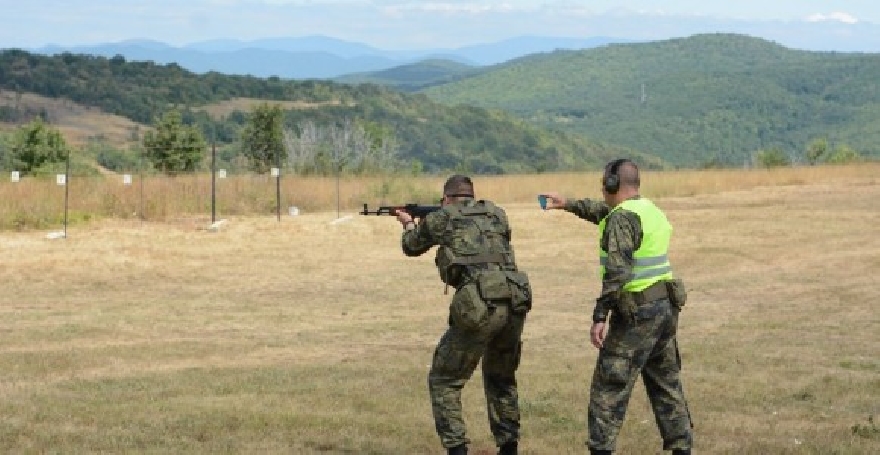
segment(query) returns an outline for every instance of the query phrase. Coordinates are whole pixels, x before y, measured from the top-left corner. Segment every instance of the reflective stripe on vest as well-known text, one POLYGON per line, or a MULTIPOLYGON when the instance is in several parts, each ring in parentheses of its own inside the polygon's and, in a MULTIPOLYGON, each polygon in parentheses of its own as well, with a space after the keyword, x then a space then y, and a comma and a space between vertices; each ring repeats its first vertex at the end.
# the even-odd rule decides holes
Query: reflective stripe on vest
MULTIPOLYGON (((623 287, 623 291, 634 292, 641 291, 662 280, 669 280, 673 278, 672 269, 667 255, 672 231, 672 227, 663 212, 646 198, 625 200, 609 212, 609 215, 620 208, 637 214, 641 222, 643 235, 641 244, 634 254, 633 276, 623 287)), ((607 254, 600 246, 600 277, 604 278, 607 254)), ((607 216, 599 224, 600 245, 604 233, 607 216)))

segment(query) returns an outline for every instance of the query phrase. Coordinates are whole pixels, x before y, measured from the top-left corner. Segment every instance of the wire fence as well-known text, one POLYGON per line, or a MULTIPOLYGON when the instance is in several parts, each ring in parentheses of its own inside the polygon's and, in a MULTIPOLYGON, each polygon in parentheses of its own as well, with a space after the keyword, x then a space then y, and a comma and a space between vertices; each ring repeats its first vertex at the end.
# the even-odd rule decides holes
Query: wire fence
MULTIPOLYGON (((153 222, 196 221, 205 225, 225 217, 262 216, 282 219, 293 214, 324 213, 329 217, 357 213, 365 204, 396 205, 407 203, 435 205, 447 176, 394 174, 376 175, 305 176, 292 174, 282 167, 277 174, 230 173, 221 168, 214 171, 187 173, 171 176, 148 173, 107 173, 100 175, 82 172, 60 173, 54 175, 26 176, 7 171, 0 175, 0 230, 54 229, 105 218, 140 220, 153 222)), ((652 198, 675 197, 785 185, 799 185, 841 181, 849 185, 880 185, 880 162, 865 162, 860 164, 791 167, 768 169, 731 169, 664 171, 645 171, 643 177, 642 194, 652 198)), ((573 197, 600 197, 597 183, 602 172, 507 175, 473 175, 479 197, 504 204, 521 203, 537 204, 535 196, 543 191, 558 191, 573 197)))
POLYGON ((105 218, 130 219, 148 221, 171 221, 183 219, 197 219, 206 223, 230 216, 271 216, 276 218, 314 211, 336 211, 337 216, 344 212, 355 211, 365 203, 385 203, 398 196, 407 198, 407 202, 427 202, 437 199, 438 184, 431 178, 412 179, 401 175, 391 175, 370 177, 341 175, 328 177, 285 175, 284 169, 274 168, 268 174, 230 173, 223 169, 206 172, 185 173, 172 176, 157 174, 92 174, 62 173, 39 176, 24 176, 15 171, 7 173, 0 181, 0 230, 49 229, 105 218))

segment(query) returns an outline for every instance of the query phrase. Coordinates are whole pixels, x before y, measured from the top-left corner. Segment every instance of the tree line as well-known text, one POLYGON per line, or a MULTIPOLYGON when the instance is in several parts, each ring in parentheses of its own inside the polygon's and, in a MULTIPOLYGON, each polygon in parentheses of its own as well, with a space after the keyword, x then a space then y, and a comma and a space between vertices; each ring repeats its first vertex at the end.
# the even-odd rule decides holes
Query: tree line
MULTIPOLYGON (((267 174, 272 167, 284 167, 290 172, 302 175, 359 175, 389 174, 403 171, 415 174, 424 172, 419 164, 407 163, 401 159, 393 136, 379 126, 362 123, 349 119, 337 125, 322 126, 310 121, 303 121, 294 128, 284 127, 281 106, 263 103, 254 107, 246 117, 246 124, 238 149, 230 155, 245 161, 237 166, 230 160, 221 160, 222 167, 267 174)), ((196 126, 185 124, 180 110, 172 109, 159 118, 153 128, 145 133, 135 150, 147 163, 151 171, 172 175, 206 169, 207 140, 196 126)), ((71 148, 59 131, 38 117, 10 134, 0 134, 0 168, 17 171, 24 175, 40 175, 58 172, 70 160, 71 148)), ((801 153, 791 154, 777 147, 755 151, 747 165, 766 168, 804 164, 843 164, 861 160, 861 154, 845 144, 831 144, 825 137, 808 143, 801 153)), ((123 171, 142 166, 142 162, 130 152, 114 152, 105 148, 96 155, 97 162, 112 170, 123 171)), ((702 167, 719 167, 710 162, 702 167)))
MULTIPOLYGON (((291 172, 302 175, 361 174, 387 174, 399 171, 404 167, 394 140, 388 131, 377 126, 346 119, 341 124, 321 126, 311 121, 301 122, 296 129, 284 127, 282 109, 278 104, 260 103, 247 114, 237 155, 246 161, 240 168, 251 172, 268 173, 272 167, 284 167, 291 172)), ((205 169, 208 143, 198 127, 185 124, 180 110, 172 109, 163 114, 144 135, 136 150, 146 161, 152 171, 168 175, 187 173, 205 169)), ((0 167, 17 171, 24 175, 50 174, 59 170, 58 164, 66 162, 72 149, 59 131, 38 117, 9 135, 0 135, 0 167)), ((96 156, 98 163, 113 170, 118 167, 135 167, 140 165, 135 157, 115 161, 100 153, 96 156)), ((410 171, 421 172, 419 168, 409 167, 410 171)), ((233 163, 224 162, 226 168, 233 163)))
MULTIPOLYGON (((17 50, 0 51, 0 89, 67 99, 123 116, 146 125, 160 125, 169 110, 180 112, 180 124, 197 129, 205 140, 218 146, 221 158, 231 164, 252 164, 247 156, 240 155, 252 131, 248 130, 252 112, 235 111, 222 117, 212 117, 203 109, 210 104, 237 98, 255 98, 269 103, 295 101, 305 106, 301 108, 281 108, 282 142, 288 130, 288 141, 299 137, 309 125, 325 130, 346 130, 346 121, 369 132, 375 144, 384 143, 385 163, 391 149, 395 150, 396 162, 404 168, 433 173, 455 169, 475 173, 506 173, 593 169, 616 155, 637 153, 623 148, 531 125, 501 111, 462 105, 449 106, 431 101, 426 95, 402 93, 372 84, 349 85, 327 81, 292 81, 211 73, 199 75, 184 70, 175 64, 159 65, 149 62, 130 62, 121 57, 108 58, 67 53, 54 56, 40 56, 17 50)), ((101 151, 97 152, 107 164, 130 165, 137 150, 101 151)), ((315 149, 309 153, 324 164, 314 164, 305 172, 323 172, 335 150, 328 152, 315 149)), ((39 115, 7 110, 5 115, 20 123, 29 121, 39 115)), ((304 169, 301 150, 297 166, 304 169)), ((41 116, 51 124, 51 112, 41 116)), ((377 165, 362 161, 358 166, 368 167, 377 165)), ((321 141, 332 141, 328 132, 321 141)))

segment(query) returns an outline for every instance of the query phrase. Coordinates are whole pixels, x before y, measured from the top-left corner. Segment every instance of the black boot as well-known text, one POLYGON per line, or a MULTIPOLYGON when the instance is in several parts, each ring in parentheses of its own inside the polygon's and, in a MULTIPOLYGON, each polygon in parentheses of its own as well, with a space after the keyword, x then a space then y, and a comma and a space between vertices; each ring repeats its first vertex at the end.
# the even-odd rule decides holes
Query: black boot
POLYGON ((590 449, 590 454, 593 455, 612 455, 612 451, 608 450, 607 450, 590 449))
POLYGON ((672 455, 691 455, 691 450, 689 449, 673 449, 672 451, 672 455))
POLYGON ((448 448, 447 451, 448 455, 467 455, 468 451, 466 444, 462 444, 457 446, 448 448))
POLYGON ((498 455, 518 455, 518 441, 514 440, 506 443, 499 447, 498 455))

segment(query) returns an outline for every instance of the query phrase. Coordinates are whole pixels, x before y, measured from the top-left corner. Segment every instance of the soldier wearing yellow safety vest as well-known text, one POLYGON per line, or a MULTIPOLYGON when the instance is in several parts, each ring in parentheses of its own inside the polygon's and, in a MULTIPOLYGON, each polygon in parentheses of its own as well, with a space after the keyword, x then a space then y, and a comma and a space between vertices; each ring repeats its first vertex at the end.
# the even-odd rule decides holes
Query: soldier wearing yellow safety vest
POLYGON ((618 159, 607 164, 602 179, 604 202, 588 199, 569 201, 555 192, 543 193, 547 209, 563 209, 599 226, 600 245, 599 260, 602 288, 592 314, 591 343, 600 350, 591 384, 588 418, 589 437, 587 443, 591 454, 611 454, 625 416, 627 405, 635 382, 641 374, 663 442, 663 449, 678 455, 690 454, 692 443, 692 425, 680 378, 681 366, 676 337, 679 312, 686 299, 683 283, 674 277, 668 254, 672 228, 665 215, 653 202, 639 195, 640 178, 637 165, 628 159, 618 159))

